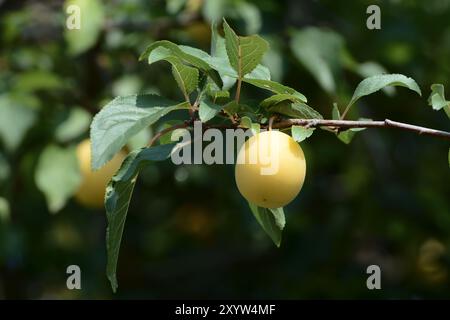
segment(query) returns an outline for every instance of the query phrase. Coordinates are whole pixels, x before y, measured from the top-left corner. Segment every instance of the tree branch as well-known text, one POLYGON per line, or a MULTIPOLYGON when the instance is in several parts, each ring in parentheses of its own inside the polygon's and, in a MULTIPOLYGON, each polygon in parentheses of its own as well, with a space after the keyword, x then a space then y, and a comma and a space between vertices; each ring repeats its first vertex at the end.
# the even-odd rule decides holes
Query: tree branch
POLYGON ((347 129, 354 128, 395 128, 410 131, 422 135, 434 136, 450 140, 450 132, 443 131, 394 121, 387 119, 383 121, 361 120, 362 121, 339 120, 311 119, 287 119, 273 124, 273 128, 278 128, 278 129, 291 127, 293 125, 312 127, 318 127, 341 128, 347 129))
POLYGON ((162 136, 167 133, 177 129, 184 128, 188 127, 190 123, 186 122, 185 123, 172 126, 162 130, 153 136, 148 145, 148 147, 150 147, 162 136))

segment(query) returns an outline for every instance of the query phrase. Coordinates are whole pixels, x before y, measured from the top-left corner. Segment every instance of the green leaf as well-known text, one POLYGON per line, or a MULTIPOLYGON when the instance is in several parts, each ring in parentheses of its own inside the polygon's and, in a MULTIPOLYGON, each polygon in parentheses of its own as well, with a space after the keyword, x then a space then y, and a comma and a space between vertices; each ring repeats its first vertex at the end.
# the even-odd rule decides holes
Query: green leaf
POLYGON ((163 116, 174 110, 189 108, 187 103, 175 105, 170 101, 159 96, 150 94, 143 95, 134 95, 116 98, 105 106, 94 118, 91 127, 90 135, 92 146, 92 166, 94 170, 99 169, 117 153, 128 141, 133 136, 143 129, 154 123, 163 116))
POLYGON ((344 46, 344 42, 341 36, 333 31, 323 30, 314 27, 310 27, 302 30, 294 32, 290 42, 291 49, 294 55, 298 60, 309 72, 313 76, 323 89, 329 92, 335 92, 336 88, 335 74, 339 73, 342 67, 341 56, 344 46))
POLYGON ((389 86, 402 86, 416 92, 421 96, 421 91, 418 85, 413 79, 400 74, 386 74, 384 75, 376 75, 365 79, 360 82, 357 87, 349 104, 349 106, 353 105, 357 100, 364 96, 366 96, 378 91, 383 88, 389 86))
POLYGON ((0 183, 2 183, 8 179, 10 175, 11 171, 10 165, 9 164, 5 156, 0 151, 0 183))
POLYGON ((228 98, 231 96, 230 95, 229 91, 225 90, 222 90, 215 85, 215 83, 208 83, 206 86, 206 94, 214 101, 217 99, 224 98, 228 98))
POLYGON ((188 0, 167 0, 166 3, 166 8, 167 12, 171 14, 171 15, 176 14, 184 7, 187 1, 188 0))
POLYGON ((106 189, 105 200, 105 205, 108 224, 106 235, 107 261, 107 276, 111 284, 114 293, 118 286, 116 275, 117 264, 122 237, 127 213, 133 190, 139 172, 144 166, 153 161, 162 161, 167 159, 177 144, 165 144, 133 151, 127 157, 124 161, 121 167, 109 183, 106 189))
POLYGON ((450 101, 447 101, 445 98, 444 86, 441 84, 433 84, 431 87, 432 92, 428 100, 429 104, 434 110, 438 110, 442 109, 446 110, 447 114, 450 119, 450 113, 447 112, 448 109, 450 112, 450 101))
POLYGON ((338 133, 337 136, 339 139, 340 140, 346 144, 349 144, 352 140, 356 133, 354 131, 350 130, 346 130, 338 133))
POLYGON ((79 136, 84 133, 88 129, 92 119, 90 113, 80 108, 71 108, 66 117, 56 128, 55 133, 55 137, 57 141, 62 142, 67 142, 79 136))
POLYGON ((450 106, 446 106, 445 108, 444 106, 444 110, 450 120, 450 106))
POLYGON ((316 128, 307 128, 300 126, 292 126, 291 129, 292 137, 295 141, 300 142, 304 141, 312 135, 315 129, 316 128))
POLYGON ((33 126, 37 118, 37 112, 36 107, 38 102, 34 98, 33 96, 15 96, 7 94, 0 95, 0 136, 7 151, 14 151, 19 146, 28 130, 33 126))
POLYGON ((281 208, 269 208, 274 217, 276 225, 277 225, 280 230, 283 230, 286 224, 284 210, 281 206, 281 208))
POLYGON ((55 90, 59 89, 64 88, 65 84, 56 74, 50 72, 44 71, 39 71, 29 71, 21 73, 16 76, 14 80, 15 90, 20 91, 25 91, 29 92, 41 90, 55 90))
MULTIPOLYGON (((365 128, 351 128, 344 131, 342 131, 337 134, 338 139, 345 143, 346 144, 350 144, 357 132, 362 131, 367 129, 365 128)), ((364 119, 359 119, 362 120, 364 119)))
POLYGON ((291 102, 306 102, 306 100, 301 99, 297 96, 296 96, 289 94, 275 94, 263 100, 260 104, 260 106, 267 109, 273 105, 286 101, 291 102))
POLYGON ((223 107, 224 112, 228 114, 229 115, 233 116, 234 115, 240 110, 241 106, 234 100, 231 101, 225 105, 223 107))
POLYGON ((200 119, 202 122, 206 122, 212 119, 213 118, 222 110, 223 106, 214 103, 208 99, 204 99, 200 102, 199 109, 199 115, 200 119))
POLYGON ((198 69, 184 65, 181 61, 177 61, 172 63, 172 73, 179 87, 185 96, 189 96, 189 94, 193 92, 198 86, 199 74, 198 69))
POLYGON ((309 106, 303 103, 293 103, 283 102, 269 108, 268 111, 272 113, 279 113, 290 117, 304 119, 323 119, 322 115, 315 110, 309 106))
POLYGON ((239 126, 243 128, 248 128, 248 129, 252 127, 252 121, 248 116, 244 116, 243 118, 242 116, 239 126))
POLYGON ((332 115, 332 119, 335 120, 339 120, 341 117, 339 109, 337 103, 333 103, 332 115))
POLYGON ((263 208, 249 202, 249 206, 252 212, 256 219, 263 229, 269 236, 277 247, 280 247, 282 235, 282 230, 284 227, 285 222, 283 210, 282 208, 276 209, 271 209, 263 208))
POLYGON ((223 84, 219 73, 208 64, 204 59, 210 56, 205 52, 198 49, 185 46, 179 46, 167 40, 163 40, 161 41, 157 41, 148 46, 139 59, 140 61, 146 59, 147 59, 149 64, 159 61, 174 58, 180 59, 185 64, 187 64, 199 69, 204 72, 222 89, 223 84))
POLYGON ((49 145, 44 149, 39 158, 35 174, 35 181, 38 188, 45 195, 50 212, 54 213, 63 208, 67 201, 75 192, 81 182, 81 175, 75 149, 74 147, 66 148, 62 148, 55 145, 49 145))
POLYGON ((245 23, 246 31, 247 34, 253 34, 259 32, 262 24, 262 20, 261 13, 259 9, 255 4, 245 1, 238 1, 235 6, 235 10, 236 14, 240 16, 245 23))
POLYGON ((202 7, 202 14, 208 21, 214 23, 212 24, 219 22, 221 18, 226 15, 225 14, 226 10, 229 5, 229 4, 228 0, 216 0, 212 1, 204 1, 204 3, 202 7))
POLYGON ((285 94, 293 96, 299 99, 300 101, 307 102, 307 98, 305 96, 294 89, 283 85, 277 82, 272 81, 268 80, 258 79, 248 79, 244 78, 243 81, 250 84, 260 88, 265 89, 277 94, 285 94))
POLYGON ((256 35, 243 37, 241 36, 237 36, 225 20, 224 21, 225 45, 229 61, 231 65, 237 73, 240 80, 247 74, 254 70, 260 63, 265 53, 269 48, 268 42, 256 35))
POLYGON ((8 200, 2 197, 0 197, 0 222, 5 222, 9 221, 10 217, 10 206, 8 200))
MULTIPOLYGON (((388 73, 386 69, 382 66, 379 64, 375 62, 368 61, 357 65, 356 72, 357 73, 363 78, 367 78, 372 76, 386 74, 388 73)), ((381 89, 389 96, 391 96, 395 94, 395 89, 396 88, 388 86, 390 87, 385 87, 381 89)))
POLYGON ((149 142, 151 138, 151 132, 150 128, 144 128, 144 129, 140 131, 129 139, 126 145, 128 148, 128 150, 134 150, 142 148, 148 145, 149 142))
MULTIPOLYGON (((235 84, 238 74, 235 69, 231 66, 226 49, 225 39, 218 34, 216 26, 212 25, 211 57, 205 57, 205 59, 211 67, 218 71, 221 77, 224 84, 222 89, 229 89, 235 84)), ((252 79, 257 79, 270 80, 270 72, 268 68, 260 64, 259 63, 254 70, 249 73, 245 75, 245 78, 252 79)))
POLYGON ((260 133, 260 124, 258 123, 253 123, 251 118, 247 116, 245 116, 241 118, 241 123, 240 121, 239 127, 250 129, 252 130, 252 132, 254 135, 260 133))
POLYGON ((101 0, 66 0, 65 5, 65 11, 69 6, 74 5, 79 8, 80 18, 80 29, 74 29, 64 28, 65 30, 64 36, 68 44, 70 54, 77 55, 86 51, 95 45, 99 37, 102 30, 105 16, 103 4, 101 0))
POLYGON ((449 147, 448 158, 449 166, 450 168, 450 149, 449 147))

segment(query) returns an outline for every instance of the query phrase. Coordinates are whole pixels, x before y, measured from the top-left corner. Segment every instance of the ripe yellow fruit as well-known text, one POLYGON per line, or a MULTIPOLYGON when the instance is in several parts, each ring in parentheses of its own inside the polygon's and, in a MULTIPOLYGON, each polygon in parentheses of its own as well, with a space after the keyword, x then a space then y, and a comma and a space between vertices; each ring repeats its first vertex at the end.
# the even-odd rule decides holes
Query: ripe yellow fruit
POLYGON ((278 131, 267 131, 253 136, 243 144, 238 154, 235 170, 235 177, 238 189, 243 196, 250 202, 265 208, 277 208, 285 206, 293 200, 299 193, 303 185, 306 172, 306 164, 303 151, 300 146, 293 138, 286 134, 278 131))
POLYGON ((110 161, 97 171, 91 171, 91 151, 90 142, 87 138, 79 144, 76 151, 80 170, 82 177, 82 181, 75 195, 76 200, 81 204, 87 207, 94 208, 101 208, 104 204, 105 189, 107 184, 118 169, 126 156, 125 152, 121 151, 115 155, 111 161, 110 161))

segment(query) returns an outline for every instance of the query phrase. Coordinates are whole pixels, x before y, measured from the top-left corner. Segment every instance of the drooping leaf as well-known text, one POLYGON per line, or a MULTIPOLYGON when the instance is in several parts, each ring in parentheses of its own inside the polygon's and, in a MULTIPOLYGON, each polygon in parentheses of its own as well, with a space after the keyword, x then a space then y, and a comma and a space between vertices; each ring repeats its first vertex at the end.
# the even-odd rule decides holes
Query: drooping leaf
POLYGON ((305 140, 311 136, 314 132, 315 128, 306 128, 302 126, 292 126, 291 129, 292 137, 295 141, 300 142, 304 141, 305 140))
POLYGON ((285 222, 283 210, 282 208, 276 209, 269 209, 263 208, 249 202, 249 206, 252 212, 256 219, 263 229, 268 235, 272 240, 277 247, 279 247, 281 243, 282 234, 282 230, 284 227, 285 222), (274 214, 272 210, 276 211, 274 214))
MULTIPOLYGON (((65 3, 65 7, 66 11, 69 6, 75 6, 71 8, 79 8, 80 29, 73 29, 65 28, 65 38, 68 44, 70 54, 77 55, 82 53, 94 46, 102 30, 105 16, 105 10, 101 0, 67 0, 65 3)), ((72 16, 75 12, 71 12, 72 16)))
POLYGON ((114 293, 118 286, 116 274, 118 257, 127 213, 135 183, 140 170, 147 164, 153 161, 162 161, 168 159, 177 144, 165 144, 133 151, 127 157, 124 161, 121 167, 109 183, 106 189, 105 200, 105 205, 108 224, 106 235, 107 261, 107 276, 111 284, 114 293))
POLYGON ((293 96, 299 99, 300 101, 307 102, 307 98, 302 94, 294 89, 276 82, 268 80, 258 79, 250 79, 244 78, 243 81, 250 84, 260 88, 265 89, 277 94, 285 94, 293 96))
POLYGON ((308 119, 323 119, 322 115, 318 112, 309 106, 303 103, 297 103, 283 102, 273 106, 268 109, 269 112, 282 114, 293 118, 308 119))
POLYGON ((35 181, 37 186, 45 195, 50 212, 55 213, 64 207, 65 203, 74 193, 81 182, 81 175, 79 170, 79 166, 74 147, 62 148, 55 145, 49 145, 44 149, 39 158, 35 174, 35 181))
POLYGON ((62 122, 57 125, 55 132, 55 137, 57 141, 62 142, 67 142, 79 136, 85 132, 89 127, 92 118, 90 113, 80 108, 71 108, 66 117, 62 122))
POLYGON ((365 79, 359 83, 357 87, 349 104, 349 106, 353 105, 357 100, 364 96, 366 96, 376 92, 385 87, 390 86, 400 86, 405 87, 421 95, 421 91, 418 85, 413 79, 400 74, 386 74, 384 75, 376 75, 365 79))
POLYGON ((128 141, 133 136, 146 127, 154 123, 168 113, 174 110, 188 108, 188 104, 184 103, 175 105, 170 101, 159 96, 150 94, 134 95, 122 97, 118 97, 109 103, 95 116, 91 125, 91 130, 90 134, 92 147, 92 166, 94 170, 98 169, 113 157, 128 141))
POLYGON ((202 122, 206 122, 212 119, 213 118, 222 110, 223 106, 214 103, 208 99, 204 99, 200 102, 199 109, 199 115, 200 119, 202 122))
POLYGON ((340 72, 342 66, 341 57, 341 53, 344 47, 344 42, 341 36, 333 31, 325 30, 313 27, 309 27, 299 31, 294 32, 290 42, 291 49, 294 55, 299 61, 310 73, 314 77, 324 90, 328 92, 335 92, 336 88, 336 74, 340 72))
POLYGON ((273 215, 275 219, 275 222, 279 229, 282 230, 283 230, 286 224, 285 216, 283 207, 279 208, 271 208, 269 209, 273 215))
MULTIPOLYGON (((353 139, 355 136, 357 132, 362 131, 367 129, 365 128, 351 128, 344 131, 339 132, 337 135, 338 139, 345 143, 346 144, 350 144, 350 143, 353 139)), ((363 120, 365 119, 361 119, 359 120, 363 120)))
POLYGON ((259 36, 255 35, 243 37, 244 36, 237 36, 225 20, 224 21, 225 45, 229 61, 234 70, 237 72, 238 78, 242 79, 247 74, 253 71, 260 63, 264 54, 268 50, 269 46, 267 42, 259 36))
POLYGON ((37 111, 38 101, 32 96, 15 96, 7 94, 0 95, 0 136, 2 139, 5 147, 7 151, 14 151, 19 146, 28 130, 33 126, 37 118, 37 111), (14 118, 14 122, 10 120, 14 118))
POLYGON ((204 59, 209 56, 207 53, 199 49, 183 46, 179 46, 167 40, 163 40, 161 41, 157 41, 148 46, 139 59, 140 61, 147 59, 149 64, 159 61, 174 58, 180 59, 184 63, 199 69, 209 75, 209 76, 221 89, 223 84, 219 73, 208 64, 204 59))
POLYGON ((355 132, 351 130, 344 130, 346 131, 339 132, 337 135, 338 139, 345 143, 345 144, 349 144, 352 140, 355 135, 355 132))

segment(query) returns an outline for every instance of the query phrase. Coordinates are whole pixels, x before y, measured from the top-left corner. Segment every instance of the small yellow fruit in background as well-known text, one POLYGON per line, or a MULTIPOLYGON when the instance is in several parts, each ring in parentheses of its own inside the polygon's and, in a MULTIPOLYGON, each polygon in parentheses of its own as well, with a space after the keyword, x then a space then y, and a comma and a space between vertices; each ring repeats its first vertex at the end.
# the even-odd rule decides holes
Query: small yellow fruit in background
POLYGON ((86 139, 79 144, 76 151, 82 177, 82 181, 75 195, 76 200, 81 204, 91 208, 101 208, 104 204, 105 187, 115 173, 120 167, 127 154, 123 150, 118 153, 107 163, 103 167, 97 171, 91 171, 91 153, 90 140, 86 139))
POLYGON ((446 256, 448 251, 444 244, 435 239, 427 239, 420 247, 417 262, 418 270, 426 281, 431 284, 438 284, 442 283, 446 281, 448 277, 448 272, 446 268, 445 264, 443 260, 446 256))
POLYGON ((267 131, 253 136, 245 142, 238 153, 235 170, 235 177, 238 189, 243 196, 250 202, 265 208, 277 208, 285 206, 289 203, 297 196, 301 189, 304 182, 306 171, 306 164, 303 151, 298 143, 290 136, 284 133, 277 131, 267 131))

